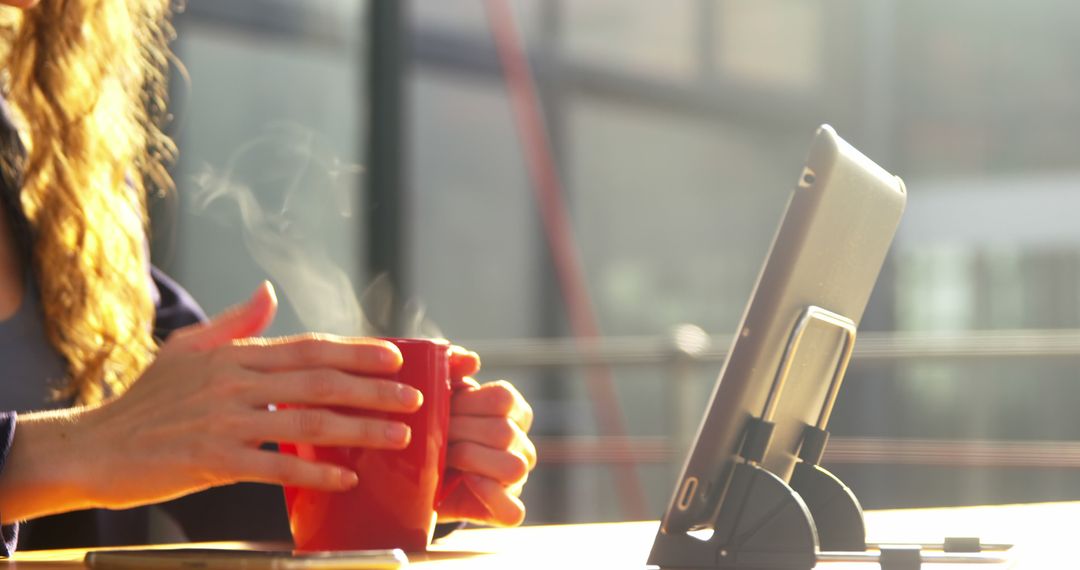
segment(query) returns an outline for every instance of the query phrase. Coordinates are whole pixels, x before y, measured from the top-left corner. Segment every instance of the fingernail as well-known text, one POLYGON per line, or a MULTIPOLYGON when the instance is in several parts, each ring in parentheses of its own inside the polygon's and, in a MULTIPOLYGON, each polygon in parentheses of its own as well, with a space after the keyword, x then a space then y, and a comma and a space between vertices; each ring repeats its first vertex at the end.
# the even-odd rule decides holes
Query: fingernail
POLYGON ((423 401, 423 396, 420 391, 412 387, 404 385, 399 385, 397 394, 400 402, 408 407, 412 408, 419 407, 423 401))
POLYGON ((270 281, 263 280, 248 299, 248 303, 253 303, 261 300, 265 297, 259 293, 264 290, 266 291, 266 295, 272 302, 276 302, 276 292, 270 281))
POLYGON ((384 431, 385 437, 390 443, 399 444, 403 444, 408 442, 410 435, 410 431, 407 425, 397 423, 388 424, 384 431))
POLYGON ((351 470, 341 469, 339 473, 341 487, 344 489, 352 488, 358 484, 358 475, 351 470))
POLYGON ((275 288, 271 282, 267 280, 263 282, 266 289, 269 297, 272 301, 276 303, 277 301, 276 291, 275 288))
POLYGON ((384 341, 383 343, 384 350, 379 351, 379 357, 384 363, 399 367, 403 361, 403 357, 398 347, 390 341, 384 341))

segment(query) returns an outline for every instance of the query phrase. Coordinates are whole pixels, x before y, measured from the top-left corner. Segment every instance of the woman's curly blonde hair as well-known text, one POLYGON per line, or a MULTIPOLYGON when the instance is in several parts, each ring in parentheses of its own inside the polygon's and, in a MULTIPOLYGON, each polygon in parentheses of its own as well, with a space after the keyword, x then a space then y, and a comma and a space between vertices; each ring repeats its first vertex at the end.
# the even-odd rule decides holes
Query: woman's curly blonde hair
POLYGON ((34 229, 33 268, 39 286, 49 342, 68 360, 69 376, 66 385, 56 387, 56 398, 89 405, 126 389, 150 362, 156 349, 152 334, 154 313, 148 272, 146 190, 169 191, 172 182, 165 168, 176 152, 173 143, 160 129, 166 113, 166 80, 170 55, 167 44, 171 39, 171 0, 43 0, 34 8, 10 14, 5 54, 10 99, 28 152, 23 167, 22 205, 34 229))

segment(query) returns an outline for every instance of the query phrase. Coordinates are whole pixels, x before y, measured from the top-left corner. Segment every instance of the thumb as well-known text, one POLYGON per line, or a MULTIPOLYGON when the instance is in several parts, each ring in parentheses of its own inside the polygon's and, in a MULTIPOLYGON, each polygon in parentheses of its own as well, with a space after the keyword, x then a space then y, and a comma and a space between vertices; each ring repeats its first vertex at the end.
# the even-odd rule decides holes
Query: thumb
POLYGON ((273 286, 267 281, 263 281, 246 302, 229 308, 214 317, 208 322, 184 328, 175 334, 175 343, 189 349, 202 350, 224 345, 234 340, 257 335, 270 325, 276 312, 277 301, 273 286))
POLYGON ((461 378, 473 375, 479 371, 481 365, 479 355, 475 352, 470 351, 456 345, 451 347, 450 358, 450 368, 452 378, 461 378))

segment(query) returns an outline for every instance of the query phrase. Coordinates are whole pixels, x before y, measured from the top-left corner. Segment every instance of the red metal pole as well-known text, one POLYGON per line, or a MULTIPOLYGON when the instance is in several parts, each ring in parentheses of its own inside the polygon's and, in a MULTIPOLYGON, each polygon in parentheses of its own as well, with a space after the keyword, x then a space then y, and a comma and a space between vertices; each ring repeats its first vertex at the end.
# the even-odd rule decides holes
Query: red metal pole
MULTIPOLYGON (((565 191, 558 174, 528 61, 518 36, 511 8, 506 0, 486 0, 485 5, 489 23, 502 68, 515 122, 523 149, 527 170, 537 202, 560 288, 566 304, 572 335, 578 340, 599 338, 600 332, 594 307, 587 288, 587 280, 565 201, 565 191)), ((610 370, 606 365, 594 365, 587 368, 586 384, 601 435, 613 436, 614 445, 624 445, 627 429, 610 370)), ((649 517, 635 463, 630 462, 612 467, 624 517, 639 520, 649 517)), ((592 344, 580 343, 583 349, 589 350, 592 344)))

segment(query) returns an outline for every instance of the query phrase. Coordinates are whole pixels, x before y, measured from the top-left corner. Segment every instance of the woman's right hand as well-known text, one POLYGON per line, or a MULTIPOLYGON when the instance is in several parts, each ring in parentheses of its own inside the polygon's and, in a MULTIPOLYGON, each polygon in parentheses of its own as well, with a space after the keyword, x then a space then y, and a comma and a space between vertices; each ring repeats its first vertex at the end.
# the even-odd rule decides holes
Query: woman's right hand
POLYGON ((269 284, 262 285, 248 302, 205 323, 177 331, 162 347, 155 361, 125 393, 99 407, 20 416, 14 442, 0 479, 0 515, 4 522, 86 507, 123 508, 165 500, 213 486, 242 481, 252 481, 340 490, 356 485, 356 474, 346 469, 260 449, 262 441, 285 441, 398 449, 409 444, 408 428, 403 424, 382 419, 348 416, 312 406, 326 405, 395 412, 410 412, 419 409, 423 396, 413 388, 383 378, 400 368, 401 356, 396 347, 385 341, 312 334, 278 339, 252 338, 266 328, 275 313, 277 303, 269 284), (266 406, 279 403, 300 405, 272 412, 266 406))

